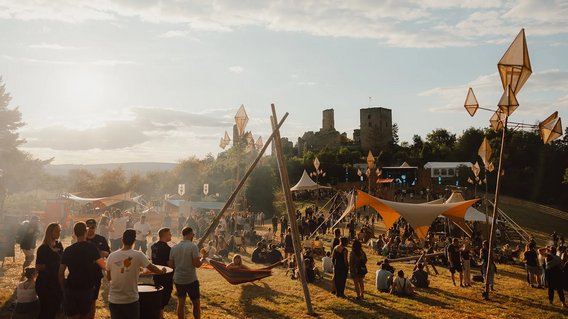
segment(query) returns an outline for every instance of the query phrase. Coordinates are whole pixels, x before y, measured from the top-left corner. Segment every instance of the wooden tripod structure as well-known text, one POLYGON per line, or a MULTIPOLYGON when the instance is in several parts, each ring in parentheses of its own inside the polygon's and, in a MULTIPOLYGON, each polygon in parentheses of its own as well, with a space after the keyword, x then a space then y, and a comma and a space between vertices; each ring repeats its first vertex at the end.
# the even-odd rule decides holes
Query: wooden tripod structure
POLYGON ((198 247, 202 247, 204 243, 212 232, 217 226, 220 220, 227 210, 231 206, 239 192, 254 169, 264 154, 271 142, 275 143, 276 155, 278 159, 278 164, 283 191, 285 195, 285 199, 290 226, 292 231, 293 246, 295 251, 295 256, 300 273, 300 277, 302 285, 307 308, 307 313, 311 315, 315 315, 311 302, 310 294, 307 283, 305 270, 299 237, 299 232, 295 216, 295 212, 291 195, 285 159, 283 154, 279 130, 290 113, 285 113, 279 123, 276 118, 276 112, 274 104, 271 105, 272 111, 271 122, 273 131, 260 151, 255 159, 241 179, 233 192, 223 207, 215 217, 211 223, 203 236, 198 243, 198 247))

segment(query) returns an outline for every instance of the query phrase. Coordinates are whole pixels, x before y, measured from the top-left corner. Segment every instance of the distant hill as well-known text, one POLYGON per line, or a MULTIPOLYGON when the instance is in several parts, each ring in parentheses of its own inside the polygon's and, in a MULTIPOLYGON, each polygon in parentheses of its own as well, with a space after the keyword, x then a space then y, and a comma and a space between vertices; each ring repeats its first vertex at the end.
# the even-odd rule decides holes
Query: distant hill
POLYGON ((45 166, 45 170, 48 174, 55 175, 67 175, 70 170, 81 169, 87 170, 95 174, 101 173, 102 171, 116 169, 121 167, 127 174, 132 173, 144 173, 154 171, 165 171, 173 169, 178 164, 174 163, 137 162, 133 163, 106 163, 102 164, 80 165, 72 164, 50 165, 45 166))

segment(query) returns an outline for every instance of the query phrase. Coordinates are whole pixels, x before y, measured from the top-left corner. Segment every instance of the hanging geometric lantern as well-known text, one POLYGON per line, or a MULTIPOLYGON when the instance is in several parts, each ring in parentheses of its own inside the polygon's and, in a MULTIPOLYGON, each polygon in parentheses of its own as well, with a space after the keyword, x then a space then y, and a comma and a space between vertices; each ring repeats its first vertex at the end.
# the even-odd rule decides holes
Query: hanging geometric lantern
POLYGON ((464 106, 471 117, 473 117, 479 107, 479 104, 473 91, 472 88, 469 88, 467 96, 465 101, 464 106))
POLYGON ((223 139, 226 145, 228 145, 229 144, 231 140, 226 130, 224 136, 224 138, 223 139))
POLYGON ((516 98, 515 94, 510 86, 507 86, 507 88, 504 92, 498 104, 498 106, 502 113, 507 114, 505 115, 509 116, 518 108, 519 104, 517 99, 516 98))
POLYGON ((488 140, 485 136, 484 139, 480 146, 478 150, 478 154, 481 158, 486 168, 489 166, 489 162, 492 155, 492 150, 488 140))
POLYGON ((541 138, 545 144, 548 144, 562 136, 563 132, 562 131, 562 126, 561 119, 558 115, 558 112, 556 111, 546 119, 543 122, 539 123, 539 131, 541 138))
POLYGON ((245 110, 244 105, 241 105, 239 109, 234 118, 235 118, 235 122, 237 126, 239 136, 242 136, 243 134, 249 119, 245 110))
POLYGON ((373 155, 370 149, 368 153, 367 160, 368 168, 372 168, 375 162, 375 160, 373 155))
POLYGON ((518 93, 532 73, 532 69, 528 52, 524 29, 522 29, 517 36, 501 59, 498 64, 498 69, 504 91, 509 85, 514 93, 518 95, 518 93))
POLYGON ((471 169, 477 179, 478 175, 479 176, 480 171, 480 167, 477 161, 472 165, 471 169))
POLYGON ((502 129, 505 121, 506 115, 499 110, 496 110, 490 119, 490 124, 494 131, 497 132, 502 129))
POLYGON ((225 149, 225 147, 228 145, 224 142, 226 141, 222 138, 220 138, 220 142, 219 144, 220 148, 225 149))
POLYGON ((313 164, 317 172, 318 169, 319 171, 320 164, 319 159, 316 157, 314 160, 313 164))

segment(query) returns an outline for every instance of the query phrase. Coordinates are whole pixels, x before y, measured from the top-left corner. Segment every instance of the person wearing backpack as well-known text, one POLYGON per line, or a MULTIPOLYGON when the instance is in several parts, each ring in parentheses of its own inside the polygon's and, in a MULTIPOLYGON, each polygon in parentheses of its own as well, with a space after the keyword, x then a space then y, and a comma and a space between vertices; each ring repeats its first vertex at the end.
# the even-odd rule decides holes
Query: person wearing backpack
POLYGON ((399 296, 410 296, 413 292, 411 285, 409 280, 404 277, 404 272, 403 270, 399 270, 397 276, 393 281, 391 289, 391 294, 393 294, 399 296))
POLYGON ((22 275, 24 277, 25 269, 29 267, 35 258, 34 253, 36 246, 37 236, 39 231, 37 225, 38 221, 38 217, 34 216, 30 221, 23 221, 19 228, 17 238, 17 242, 19 245, 25 256, 25 260, 23 264, 22 271, 22 275))

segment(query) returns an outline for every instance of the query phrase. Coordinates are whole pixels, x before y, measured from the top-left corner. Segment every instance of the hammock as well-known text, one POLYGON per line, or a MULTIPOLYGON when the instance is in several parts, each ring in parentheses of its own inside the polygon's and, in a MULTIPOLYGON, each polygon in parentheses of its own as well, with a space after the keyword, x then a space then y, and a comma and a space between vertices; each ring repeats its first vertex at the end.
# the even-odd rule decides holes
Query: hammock
POLYGON ((281 264, 283 262, 281 261, 264 268, 258 269, 227 269, 225 264, 221 262, 210 259, 208 259, 209 264, 226 280, 231 284, 235 285, 243 283, 251 282, 262 279, 268 277, 272 275, 272 271, 271 269, 281 264))

